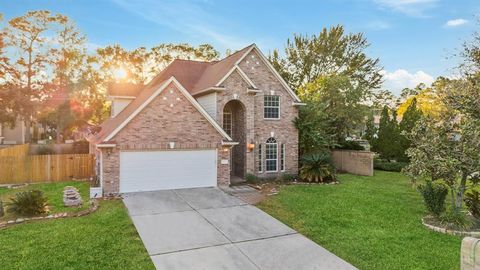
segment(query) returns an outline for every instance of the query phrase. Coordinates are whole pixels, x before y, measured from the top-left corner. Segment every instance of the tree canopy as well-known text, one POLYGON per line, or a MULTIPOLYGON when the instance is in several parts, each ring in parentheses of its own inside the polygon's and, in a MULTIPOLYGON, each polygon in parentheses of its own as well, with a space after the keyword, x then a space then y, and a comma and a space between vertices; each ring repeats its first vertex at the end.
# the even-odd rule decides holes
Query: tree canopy
POLYGON ((310 36, 306 35, 295 34, 292 39, 288 39, 285 51, 285 58, 281 58, 279 53, 276 49, 270 56, 270 60, 274 66, 293 89, 298 89, 313 81, 320 76, 325 76, 336 75, 349 77, 354 85, 368 89, 379 88, 382 82, 381 67, 378 59, 368 57, 365 51, 368 48, 369 44, 362 33, 346 34, 343 26, 337 25, 329 29, 325 28, 317 35, 310 36))

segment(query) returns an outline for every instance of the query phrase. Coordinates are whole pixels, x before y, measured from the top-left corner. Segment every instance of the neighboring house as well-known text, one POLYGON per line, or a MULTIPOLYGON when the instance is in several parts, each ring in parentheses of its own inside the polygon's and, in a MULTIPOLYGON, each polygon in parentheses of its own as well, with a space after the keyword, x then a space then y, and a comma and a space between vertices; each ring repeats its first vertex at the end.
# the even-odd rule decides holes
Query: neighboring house
POLYGON ((4 124, 0 124, 0 144, 23 144, 25 141, 25 137, 26 129, 23 121, 19 120, 15 121, 15 126, 12 127, 8 125, 4 124))
POLYGON ((303 104, 283 80, 256 46, 253 44, 219 61, 207 62, 175 60, 147 85, 140 89, 124 85, 116 90, 110 90, 112 105, 112 118, 103 123, 99 132, 90 137, 91 149, 97 156, 99 178, 105 194, 152 190, 230 185, 230 177, 245 178, 248 173, 260 177, 276 177, 282 174, 298 174, 298 132, 293 122, 298 113, 298 106, 303 104))
MULTIPOLYGON (((26 138, 28 130, 25 125, 24 121, 20 120, 16 120, 14 127, 4 124, 0 124, 0 145, 8 145, 23 144, 26 142, 26 138)), ((36 141, 41 138, 41 137, 45 132, 45 128, 40 124, 34 124, 30 129, 30 133, 32 140, 36 141)))

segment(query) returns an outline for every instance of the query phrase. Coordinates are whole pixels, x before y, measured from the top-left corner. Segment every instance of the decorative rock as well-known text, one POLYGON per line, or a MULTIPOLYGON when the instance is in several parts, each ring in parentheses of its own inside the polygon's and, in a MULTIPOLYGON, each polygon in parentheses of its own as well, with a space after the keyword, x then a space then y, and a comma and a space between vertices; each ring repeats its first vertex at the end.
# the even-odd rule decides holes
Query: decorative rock
POLYGON ((10 220, 6 222, 8 223, 6 224, 12 224, 16 222, 14 220, 10 220))
POLYGON ((22 218, 18 218, 17 220, 16 218, 16 223, 20 223, 24 222, 24 219, 22 218))
POLYGON ((64 203, 65 206, 69 207, 78 206, 82 204, 83 202, 80 194, 79 193, 77 188, 70 186, 66 186, 64 189, 63 199, 64 203))

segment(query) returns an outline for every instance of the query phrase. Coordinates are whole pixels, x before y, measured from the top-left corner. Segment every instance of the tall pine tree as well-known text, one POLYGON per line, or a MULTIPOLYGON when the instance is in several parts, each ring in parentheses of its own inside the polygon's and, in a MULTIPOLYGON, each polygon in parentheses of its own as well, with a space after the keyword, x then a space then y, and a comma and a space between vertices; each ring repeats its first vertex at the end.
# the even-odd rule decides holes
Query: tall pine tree
POLYGON ((379 128, 378 133, 378 137, 376 140, 374 147, 374 151, 380 154, 381 157, 390 161, 390 160, 397 159, 397 157, 399 146, 399 130, 396 118, 396 112, 394 111, 392 112, 392 116, 390 116, 390 111, 388 107, 384 105, 381 115, 379 128))
POLYGON ((418 120, 422 119, 422 113, 417 107, 417 102, 416 98, 413 98, 412 102, 404 113, 403 118, 399 125, 400 132, 399 147, 398 160, 401 161, 405 161, 405 162, 409 161, 408 157, 405 152, 411 145, 411 141, 404 135, 410 133, 416 124, 418 120))

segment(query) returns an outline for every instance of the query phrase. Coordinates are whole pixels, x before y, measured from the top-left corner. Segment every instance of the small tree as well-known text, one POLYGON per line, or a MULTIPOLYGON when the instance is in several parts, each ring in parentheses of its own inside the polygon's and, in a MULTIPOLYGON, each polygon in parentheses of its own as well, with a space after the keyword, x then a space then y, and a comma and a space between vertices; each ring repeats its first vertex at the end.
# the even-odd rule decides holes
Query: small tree
POLYGON ((411 177, 414 182, 420 178, 428 178, 432 180, 438 180, 442 179, 450 188, 451 193, 452 207, 455 212, 459 212, 462 208, 463 200, 467 185, 467 181, 474 185, 479 181, 480 161, 480 155, 478 149, 480 149, 480 121, 469 118, 465 118, 458 120, 454 115, 449 115, 440 120, 428 117, 420 120, 411 133, 407 136, 412 142, 412 147, 406 151, 411 161, 410 165, 406 169, 406 173, 411 177))
POLYGON ((411 142, 405 135, 411 132, 415 125, 422 116, 421 111, 416 107, 417 103, 416 98, 414 98, 404 114, 402 120, 399 125, 400 134, 399 135, 399 148, 398 159, 401 161, 408 161, 408 158, 406 154, 406 149, 410 148, 411 142))
POLYGON ((378 132, 378 137, 375 141, 374 145, 373 150, 379 153, 381 157, 390 160, 398 158, 399 138, 399 130, 396 118, 396 112, 392 110, 392 116, 390 116, 390 112, 389 107, 385 106, 382 111, 380 121, 378 132))
POLYGON ((313 81, 298 89, 298 94, 301 99, 309 102, 318 104, 324 112, 326 117, 323 121, 328 125, 330 130, 335 134, 337 143, 343 143, 346 137, 357 127, 363 123, 366 115, 366 107, 363 103, 371 91, 352 82, 351 78, 344 76, 333 75, 319 77, 313 81))

